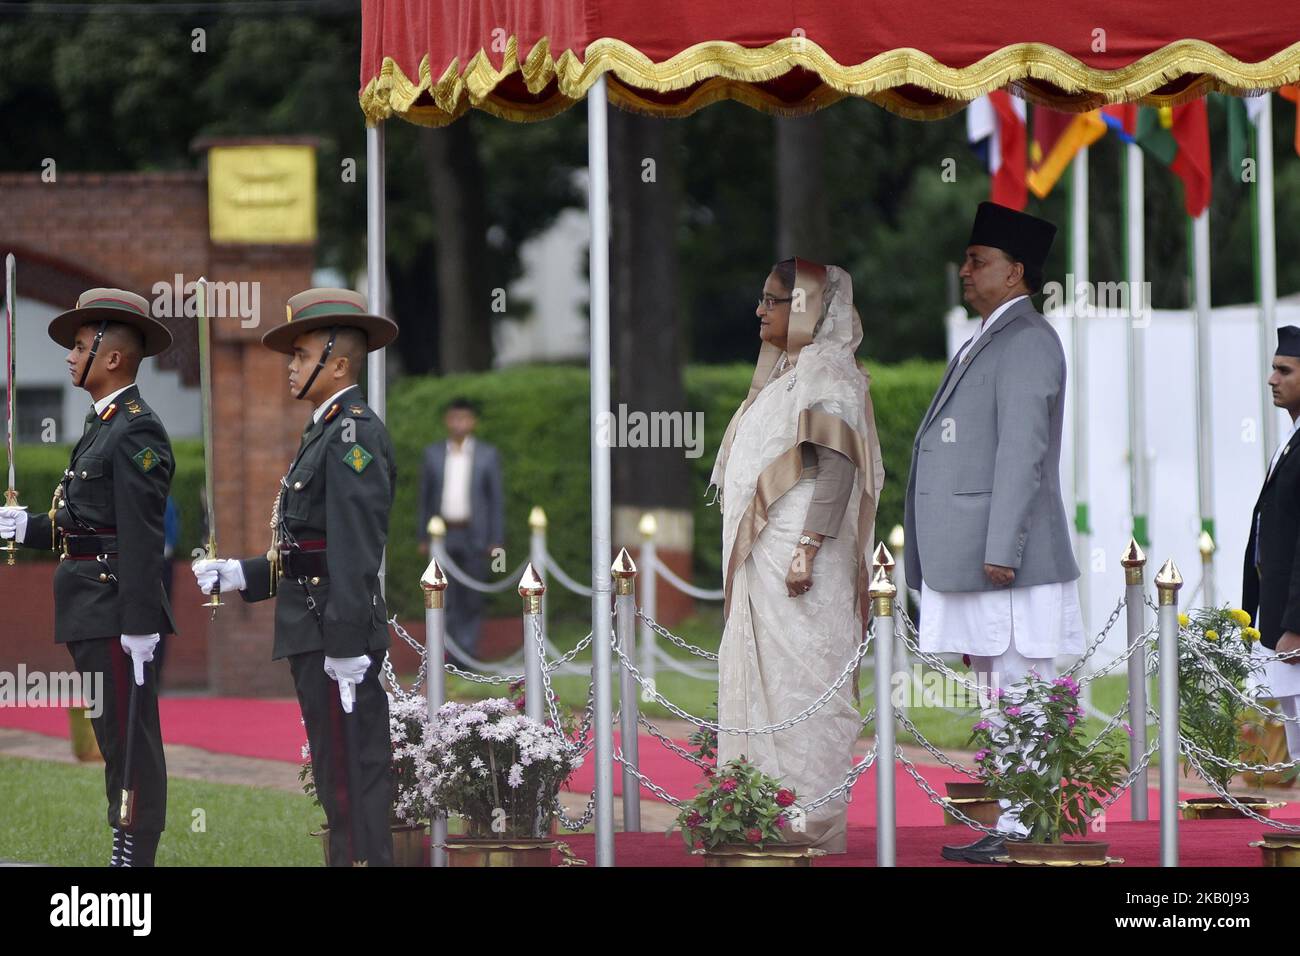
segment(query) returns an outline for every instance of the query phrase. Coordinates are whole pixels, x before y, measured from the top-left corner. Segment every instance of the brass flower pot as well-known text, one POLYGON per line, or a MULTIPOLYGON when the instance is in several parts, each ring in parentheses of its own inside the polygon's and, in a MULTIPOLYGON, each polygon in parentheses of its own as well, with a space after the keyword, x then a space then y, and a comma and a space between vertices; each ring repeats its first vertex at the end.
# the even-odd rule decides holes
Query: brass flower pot
MULTIPOLYGON (((392 824, 391 828, 393 839, 393 867, 428 867, 430 863, 429 851, 424 842, 428 829, 427 824, 408 825, 404 824, 392 824)), ((319 838, 323 849, 325 865, 329 866, 330 828, 323 824, 319 831, 314 831, 311 835, 319 838)))
POLYGON ((996 799, 986 783, 974 781, 961 781, 959 782, 949 782, 945 784, 946 793, 948 797, 956 799, 996 799))
POLYGON ((71 706, 68 710, 72 751, 78 760, 84 762, 102 762, 103 758, 96 740, 92 724, 84 706, 71 706))
POLYGON ((455 837, 448 840, 446 845, 448 867, 479 867, 534 868, 551 866, 552 852, 558 850, 563 853, 567 846, 547 837, 541 838, 518 837, 512 838, 455 837))
POLYGON ((976 822, 986 826, 995 826, 1002 812, 999 801, 989 790, 988 786, 982 782, 963 782, 946 782, 947 797, 943 799, 944 809, 944 824, 948 826, 965 826, 965 822, 949 812, 949 808, 955 808, 976 822))
POLYGON ((815 858, 825 855, 825 851, 815 848, 759 848, 749 844, 724 845, 712 850, 692 850, 692 855, 704 856, 705 867, 811 867, 815 858))
POLYGON ((1249 843, 1251 847, 1261 848, 1262 863, 1263 867, 1300 867, 1300 834, 1272 831, 1266 831, 1260 841, 1249 843))
MULTIPOLYGON (((1222 798, 1200 797, 1178 802, 1184 820, 1209 820, 1246 819, 1246 815, 1222 798)), ((1278 802, 1256 797, 1235 797, 1239 802, 1264 818, 1270 817, 1272 810, 1285 806, 1286 802, 1278 802)))
POLYGON ((1106 854, 1109 843, 1094 841, 1069 840, 1058 843, 1007 840, 1006 855, 1000 860, 1011 865, 1056 867, 1093 866, 1105 866, 1115 863, 1123 863, 1121 859, 1109 858, 1106 854))

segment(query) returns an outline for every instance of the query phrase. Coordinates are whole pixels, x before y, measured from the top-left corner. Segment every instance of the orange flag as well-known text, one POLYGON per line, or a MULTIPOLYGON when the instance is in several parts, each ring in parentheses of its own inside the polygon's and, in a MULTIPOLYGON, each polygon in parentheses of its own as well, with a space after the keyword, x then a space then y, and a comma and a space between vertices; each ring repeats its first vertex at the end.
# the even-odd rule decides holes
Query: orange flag
POLYGON ((1294 85, 1288 85, 1280 88, 1278 92, 1282 97, 1291 101, 1297 103, 1297 119, 1294 137, 1294 146, 1298 155, 1300 155, 1300 86, 1294 85))

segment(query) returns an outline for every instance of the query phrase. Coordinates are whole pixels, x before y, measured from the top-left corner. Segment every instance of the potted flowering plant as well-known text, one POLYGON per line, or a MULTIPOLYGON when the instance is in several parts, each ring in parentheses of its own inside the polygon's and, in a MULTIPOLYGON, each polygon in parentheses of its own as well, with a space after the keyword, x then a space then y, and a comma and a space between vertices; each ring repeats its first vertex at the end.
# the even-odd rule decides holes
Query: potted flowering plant
POLYGON ((786 847, 771 849, 770 844, 781 843, 795 813, 796 794, 775 779, 763 773, 742 755, 715 772, 708 772, 695 798, 684 805, 675 822, 692 852, 704 855, 708 866, 796 865, 807 866, 816 851, 786 847))
MULTIPOLYGON (((1244 610, 1225 607, 1198 609, 1178 616, 1183 638, 1179 643, 1179 721, 1181 734, 1192 743, 1226 761, 1265 762, 1265 753, 1250 737, 1250 708, 1222 685, 1225 681, 1245 697, 1248 676, 1260 665, 1252 658, 1253 646, 1259 639, 1259 631, 1250 626, 1251 618, 1244 610)), ((1217 819, 1240 818, 1243 814, 1222 797, 1207 796, 1179 802, 1185 819, 1217 819)), ((1203 757, 1198 760, 1200 775, 1218 791, 1228 790, 1236 771, 1203 757)), ((1280 805, 1260 798, 1243 797, 1238 800, 1264 817, 1280 805)), ((1183 759, 1186 772, 1192 772, 1190 761, 1183 759)))
MULTIPOLYGON (((428 865, 427 822, 431 814, 429 803, 418 785, 416 765, 426 726, 426 704, 422 698, 409 695, 390 697, 389 714, 392 769, 394 792, 391 825, 394 847, 394 866, 413 867, 428 865)), ((320 806, 312 771, 310 746, 305 742, 302 747, 302 765, 299 775, 305 793, 312 798, 314 804, 320 806)), ((316 834, 322 841, 328 863, 330 828, 324 823, 316 834)))
POLYGON ((1125 755, 1113 732, 1090 743, 1082 737, 1083 712, 1078 703, 1079 685, 1069 675, 1049 681, 1033 671, 1013 688, 998 690, 983 718, 973 726, 971 741, 980 745, 975 757, 980 772, 993 794, 1019 808, 1020 822, 1030 830, 1027 841, 1007 841, 1008 853, 1013 862, 1041 863, 1050 860, 1105 863, 1107 843, 1064 838, 1086 836, 1095 815, 1101 811, 1103 801, 1117 790, 1125 764, 1125 755))
POLYGON ((416 784, 424 810, 460 815, 469 829, 469 838, 448 844, 449 862, 452 866, 549 865, 550 852, 558 845, 548 839, 560 788, 582 761, 562 730, 521 715, 514 701, 502 697, 466 704, 452 701, 442 706, 427 727, 414 758, 416 784))

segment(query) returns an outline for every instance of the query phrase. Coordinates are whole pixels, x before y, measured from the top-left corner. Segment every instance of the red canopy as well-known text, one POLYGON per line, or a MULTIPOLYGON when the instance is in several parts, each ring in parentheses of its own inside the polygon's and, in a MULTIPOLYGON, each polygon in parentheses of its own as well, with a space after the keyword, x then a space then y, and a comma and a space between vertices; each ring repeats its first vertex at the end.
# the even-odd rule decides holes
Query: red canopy
POLYGON ((1007 86, 1031 101, 1075 112, 1122 101, 1171 106, 1213 91, 1237 94, 1300 82, 1300 1, 1262 0, 1227 7, 1219 0, 1108 0, 1084 4, 1022 0, 730 0, 364 0, 360 101, 369 123, 396 115, 424 125, 445 125, 472 106, 515 121, 547 118, 581 99, 600 74, 608 74, 610 99, 621 107, 656 115, 679 116, 726 97, 777 114, 813 112, 845 96, 862 97, 909 118, 930 119, 949 115, 977 96, 1007 86))

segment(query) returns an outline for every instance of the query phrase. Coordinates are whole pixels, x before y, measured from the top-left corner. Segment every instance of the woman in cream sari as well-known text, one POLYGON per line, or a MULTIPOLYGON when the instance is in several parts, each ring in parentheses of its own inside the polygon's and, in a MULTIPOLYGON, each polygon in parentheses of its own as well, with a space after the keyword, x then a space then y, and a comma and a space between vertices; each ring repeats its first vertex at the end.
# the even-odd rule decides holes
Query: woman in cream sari
MULTIPOLYGON (((765 284, 758 310, 763 344, 748 396, 727 427, 713 473, 723 513, 724 630, 719 655, 719 723, 724 727, 760 727, 780 723, 809 709, 850 666, 866 630, 867 580, 876 506, 884 475, 866 376, 853 357, 862 335, 848 274, 837 267, 792 259, 777 264, 765 284)), ((852 748, 860 732, 855 673, 812 716, 773 734, 719 734, 719 764, 742 755, 795 792, 802 806, 841 784, 852 762, 852 748)), ((787 841, 841 853, 845 850, 847 801, 837 798, 807 815, 803 832, 787 831, 787 841)))

